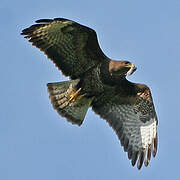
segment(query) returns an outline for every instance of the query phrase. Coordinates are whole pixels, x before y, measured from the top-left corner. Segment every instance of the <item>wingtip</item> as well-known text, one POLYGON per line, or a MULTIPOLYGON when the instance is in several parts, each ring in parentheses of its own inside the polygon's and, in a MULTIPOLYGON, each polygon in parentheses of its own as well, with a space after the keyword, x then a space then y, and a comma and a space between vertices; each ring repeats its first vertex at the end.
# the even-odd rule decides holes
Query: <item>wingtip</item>
POLYGON ((69 19, 63 18, 56 18, 52 19, 41 19, 34 21, 37 23, 50 23, 54 21, 63 21, 61 22, 66 21, 71 21, 69 19))
POLYGON ((149 160, 147 158, 144 163, 145 166, 147 167, 149 164, 149 160))
MULTIPOLYGON (((25 30, 27 29, 23 29, 20 34, 20 35, 24 35, 22 36, 27 35, 25 30)), ((26 37, 27 36, 23 37, 26 38, 26 37)))
POLYGON ((156 135, 154 139, 153 140, 153 157, 155 157, 157 153, 157 145, 158 143, 157 132, 156 135))
POLYGON ((141 151, 139 157, 137 165, 137 168, 140 170, 143 164, 145 156, 145 152, 143 151, 141 151))
POLYGON ((131 162, 132 166, 135 166, 136 162, 137 161, 139 152, 137 151, 133 151, 132 155, 132 159, 131 162))
POLYGON ((146 156, 144 164, 146 167, 148 166, 151 158, 151 153, 152 147, 150 143, 147 149, 146 156))
POLYGON ((49 23, 53 21, 53 19, 40 19, 35 21, 37 23, 49 23))

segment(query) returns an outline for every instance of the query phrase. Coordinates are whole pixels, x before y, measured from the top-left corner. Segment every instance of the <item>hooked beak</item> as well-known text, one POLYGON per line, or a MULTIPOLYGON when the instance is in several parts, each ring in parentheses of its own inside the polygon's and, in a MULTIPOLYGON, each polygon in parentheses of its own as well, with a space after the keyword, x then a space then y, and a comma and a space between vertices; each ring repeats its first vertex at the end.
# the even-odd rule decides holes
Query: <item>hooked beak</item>
POLYGON ((128 72, 125 74, 129 76, 130 75, 135 72, 137 68, 135 66, 132 62, 130 65, 129 63, 126 67, 130 68, 128 72))

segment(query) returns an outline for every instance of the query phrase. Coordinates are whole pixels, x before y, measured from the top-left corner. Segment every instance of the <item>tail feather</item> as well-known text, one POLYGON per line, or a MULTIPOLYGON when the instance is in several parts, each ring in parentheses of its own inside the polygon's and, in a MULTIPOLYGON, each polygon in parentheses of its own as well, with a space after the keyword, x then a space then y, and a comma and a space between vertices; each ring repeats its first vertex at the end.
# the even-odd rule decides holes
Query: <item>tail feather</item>
POLYGON ((76 92, 77 88, 76 89, 78 82, 79 84, 79 79, 76 80, 66 81, 65 82, 49 83, 47 85, 50 96, 51 102, 53 106, 61 116, 66 117, 68 121, 69 121, 73 124, 81 125, 83 121, 89 107, 90 106, 93 99, 94 98, 88 98, 84 96, 79 99, 72 101, 70 99, 71 95, 76 92))

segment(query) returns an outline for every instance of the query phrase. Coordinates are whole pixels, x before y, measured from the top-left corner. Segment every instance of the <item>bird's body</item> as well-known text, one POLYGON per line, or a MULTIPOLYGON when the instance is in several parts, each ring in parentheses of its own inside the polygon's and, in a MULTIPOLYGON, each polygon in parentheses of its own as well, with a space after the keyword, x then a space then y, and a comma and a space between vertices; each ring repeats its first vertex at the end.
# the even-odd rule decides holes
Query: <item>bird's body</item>
POLYGON ((98 114, 108 122, 110 126, 114 129, 124 149, 128 154, 128 157, 131 161, 133 166, 137 163, 138 170, 142 167, 143 161, 146 167, 149 163, 151 156, 151 152, 155 157, 157 149, 157 118, 150 90, 146 85, 133 83, 127 80, 126 76, 132 74, 136 69, 135 65, 127 61, 116 61, 111 59, 104 55, 98 43, 97 36, 94 30, 67 19, 57 18, 52 20, 48 19, 38 20, 36 24, 22 31, 22 33, 25 37, 30 39, 29 41, 45 53, 65 75, 70 77, 70 81, 51 83, 47 84, 50 97, 53 106, 61 116, 63 116, 69 121, 74 124, 81 125, 88 109, 90 107, 98 114))

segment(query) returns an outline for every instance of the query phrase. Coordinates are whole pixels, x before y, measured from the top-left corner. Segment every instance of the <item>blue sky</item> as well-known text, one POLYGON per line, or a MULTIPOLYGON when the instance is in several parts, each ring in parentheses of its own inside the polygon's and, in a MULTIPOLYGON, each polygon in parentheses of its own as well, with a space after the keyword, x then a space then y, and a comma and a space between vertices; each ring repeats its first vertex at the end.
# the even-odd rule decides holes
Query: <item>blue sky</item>
POLYGON ((0 71, 1 90, 0 96, 1 100, 0 117, 0 179, 7 180, 101 180, 118 179, 149 180, 170 179, 179 180, 179 151, 180 147, 179 134, 180 121, 179 116, 180 60, 180 0, 153 0, 149 1, 139 0, 98 1, 94 0, 89 1, 79 0, 74 1, 56 0, 47 1, 37 0, 26 1, 18 0, 14 1, 2 0, 0 7, 1 26, 0 31, 1 62, 0 71), (132 81, 147 84, 151 89, 159 121, 158 131, 159 139, 158 152, 156 158, 152 159, 148 168, 144 168, 140 171, 132 167, 115 134, 106 122, 89 110, 84 123, 81 127, 74 126, 58 115, 51 105, 48 96, 46 85, 49 82, 61 81, 66 79, 46 57, 43 53, 29 43, 20 34, 21 30, 33 24, 35 20, 42 18, 62 17, 69 18, 96 30, 101 47, 107 56, 114 59, 125 59, 133 62, 139 69, 128 79, 132 81))

